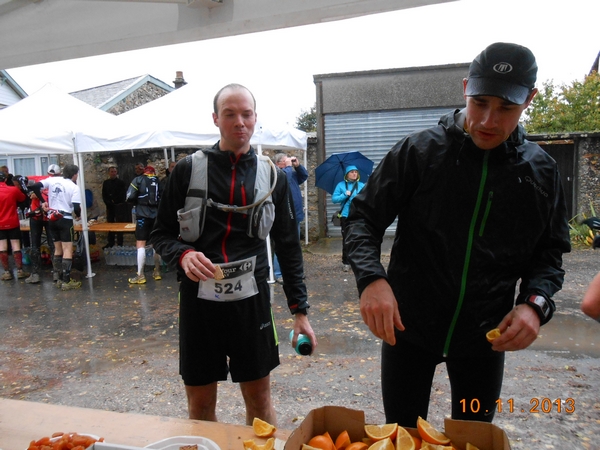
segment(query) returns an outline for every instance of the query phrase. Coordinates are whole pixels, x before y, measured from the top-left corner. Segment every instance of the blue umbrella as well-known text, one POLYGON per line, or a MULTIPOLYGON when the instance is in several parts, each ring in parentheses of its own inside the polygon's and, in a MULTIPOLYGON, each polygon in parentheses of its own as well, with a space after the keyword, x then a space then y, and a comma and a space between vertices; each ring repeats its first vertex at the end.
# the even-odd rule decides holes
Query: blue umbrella
POLYGON ((335 153, 329 157, 315 169, 316 180, 315 185, 333 195, 335 188, 339 182, 344 180, 345 171, 348 166, 353 165, 357 167, 360 175, 360 181, 365 182, 367 181, 373 169, 374 162, 366 157, 358 151, 353 151, 342 153, 335 153))

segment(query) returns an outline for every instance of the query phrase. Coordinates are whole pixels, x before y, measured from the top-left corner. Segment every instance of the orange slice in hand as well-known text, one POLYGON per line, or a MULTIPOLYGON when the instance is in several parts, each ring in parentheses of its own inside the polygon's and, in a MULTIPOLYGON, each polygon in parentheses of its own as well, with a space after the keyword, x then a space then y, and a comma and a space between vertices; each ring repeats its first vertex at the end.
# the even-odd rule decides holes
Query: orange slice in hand
POLYGON ((374 442, 382 440, 388 438, 391 440, 395 439, 397 432, 398 426, 396 422, 391 424, 377 425, 365 425, 365 434, 374 442))
POLYGON ((252 428, 255 434, 260 437, 272 437, 276 430, 276 427, 256 417, 253 420, 252 428))
POLYGON ((396 442, 396 450, 415 450, 416 447, 414 439, 406 429, 398 425, 397 431, 396 442))
POLYGON ((450 439, 445 435, 441 432, 436 429, 431 425, 424 419, 418 416, 417 425, 417 429, 423 441, 428 442, 434 444, 439 444, 444 445, 450 443, 450 439))
POLYGON ((486 335, 487 340, 491 343, 492 341, 501 336, 501 333, 499 329, 497 328, 494 329, 489 331, 486 335))

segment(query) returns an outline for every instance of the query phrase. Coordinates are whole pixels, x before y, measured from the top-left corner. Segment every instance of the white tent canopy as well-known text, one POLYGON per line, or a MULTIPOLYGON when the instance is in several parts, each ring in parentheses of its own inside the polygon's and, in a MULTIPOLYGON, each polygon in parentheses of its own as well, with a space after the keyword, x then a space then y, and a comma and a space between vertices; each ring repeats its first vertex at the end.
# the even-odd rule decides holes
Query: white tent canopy
POLYGON ((77 99, 62 91, 52 84, 48 83, 39 90, 22 100, 0 111, 0 154, 65 154, 74 152, 74 140, 76 131, 91 124, 100 127, 109 128, 114 125, 116 119, 113 115, 97 109, 77 99))
MULTIPOLYGON (((175 147, 192 147, 213 145, 219 138, 219 132, 212 120, 212 91, 209 96, 207 89, 196 85, 186 85, 160 98, 118 116, 115 125, 107 130, 92 126, 81 130, 76 136, 78 152, 111 151, 129 149, 175 147)), ((260 145, 278 149, 296 149, 307 150, 307 136, 304 132, 285 125, 267 124, 261 121, 259 110, 258 121, 251 143, 256 146, 260 145)))

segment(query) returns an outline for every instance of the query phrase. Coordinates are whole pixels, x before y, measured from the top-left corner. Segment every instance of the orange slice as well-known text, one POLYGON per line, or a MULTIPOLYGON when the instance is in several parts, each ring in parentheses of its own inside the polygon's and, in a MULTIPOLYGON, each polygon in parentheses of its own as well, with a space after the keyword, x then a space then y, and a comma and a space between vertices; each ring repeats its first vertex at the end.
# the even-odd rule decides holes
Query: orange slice
POLYGON ((421 438, 416 436, 412 436, 413 439, 415 443, 415 450, 417 450, 421 449, 422 442, 421 438))
POLYGON ((368 450, 396 450, 392 441, 389 437, 375 442, 370 446, 369 445, 368 450))
POLYGON ((308 445, 315 448, 323 450, 336 450, 334 445, 330 437, 328 437, 324 435, 318 435, 314 436, 309 440, 308 445))
POLYGON ((336 450, 342 450, 344 449, 351 444, 351 441, 348 432, 345 430, 340 433, 336 439, 335 444, 335 446, 336 450))
POLYGON ((365 425, 364 429, 367 436, 375 442, 388 438, 391 440, 395 439, 397 432, 398 427, 397 423, 390 423, 392 424, 374 425, 365 425))
POLYGON ((253 430, 256 435, 260 437, 272 437, 276 430, 276 426, 272 425, 267 422, 255 417, 252 424, 253 430))
POLYGON ((361 441, 357 441, 357 442, 352 443, 344 449, 347 450, 364 450, 368 449, 368 445, 365 443, 361 441))
POLYGON ((273 450, 275 446, 275 438, 271 437, 262 445, 257 444, 255 445, 254 450, 273 450))
POLYGON ((396 439, 395 445, 396 443, 396 450, 415 450, 415 442, 409 432, 404 428, 398 425, 396 439))
POLYGON ((315 448, 307 444, 302 444, 301 450, 320 450, 315 448))
POLYGON ((445 446, 447 445, 441 445, 428 443, 426 442, 421 448, 421 450, 455 450, 455 448, 451 445, 445 446))
POLYGON ((256 446, 256 444, 253 439, 248 439, 250 440, 245 440, 243 441, 243 445, 245 450, 254 450, 256 446))
POLYGON ((501 333, 499 329, 498 328, 494 328, 496 329, 491 330, 485 334, 487 339, 490 343, 497 338, 501 336, 501 333))
POLYGON ((424 419, 419 416, 417 422, 417 429, 423 441, 434 444, 438 444, 445 445, 450 443, 450 439, 445 435, 441 432, 436 429, 431 425, 424 419))

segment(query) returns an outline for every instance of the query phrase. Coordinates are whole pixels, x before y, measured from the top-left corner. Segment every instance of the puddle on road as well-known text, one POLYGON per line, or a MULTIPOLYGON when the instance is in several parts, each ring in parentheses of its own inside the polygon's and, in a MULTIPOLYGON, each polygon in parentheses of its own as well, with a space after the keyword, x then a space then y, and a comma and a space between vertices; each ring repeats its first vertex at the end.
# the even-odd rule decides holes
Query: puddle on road
POLYGON ((528 349, 544 352, 547 355, 575 359, 587 357, 600 358, 600 324, 590 319, 577 316, 555 314, 551 321, 540 329, 539 337, 528 349))
MULTIPOLYGON (((587 358, 600 358, 600 324, 590 319, 578 316, 555 314, 552 320, 541 328, 538 338, 528 349, 549 355, 572 359, 587 358)), ((318 336, 319 343, 317 353, 332 354, 359 355, 364 354, 379 355, 381 341, 371 336, 356 337, 345 334, 329 334, 318 336)))

